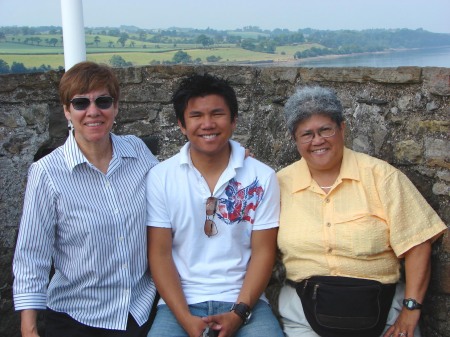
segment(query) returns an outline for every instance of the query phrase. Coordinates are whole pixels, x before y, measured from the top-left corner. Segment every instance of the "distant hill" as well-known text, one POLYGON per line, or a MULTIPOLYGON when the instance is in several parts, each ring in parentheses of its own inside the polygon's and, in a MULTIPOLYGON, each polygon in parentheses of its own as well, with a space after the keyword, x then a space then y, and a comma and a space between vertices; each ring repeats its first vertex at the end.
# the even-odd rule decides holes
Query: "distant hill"
MULTIPOLYGON (((100 62, 105 62, 119 67, 123 66, 153 64, 193 63, 212 63, 225 64, 281 62, 321 56, 379 52, 398 49, 429 48, 450 46, 450 34, 435 33, 419 29, 414 30, 406 29, 330 30, 321 30, 306 28, 293 31, 286 29, 263 30, 256 26, 247 26, 233 30, 199 29, 172 27, 165 29, 144 29, 131 25, 122 25, 118 27, 85 27, 88 59, 100 62)), ((62 56, 63 48, 62 28, 57 26, 23 27, 9 26, 0 28, 0 62, 0 73, 23 72, 32 67, 37 71, 61 68, 63 64, 62 56)))

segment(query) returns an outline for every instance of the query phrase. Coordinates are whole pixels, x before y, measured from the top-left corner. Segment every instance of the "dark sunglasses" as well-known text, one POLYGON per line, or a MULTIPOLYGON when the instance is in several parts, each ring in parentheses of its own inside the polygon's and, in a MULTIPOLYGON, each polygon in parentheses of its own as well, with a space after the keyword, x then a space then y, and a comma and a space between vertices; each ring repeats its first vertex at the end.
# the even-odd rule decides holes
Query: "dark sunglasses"
MULTIPOLYGON (((70 102, 75 110, 86 110, 90 105, 92 101, 88 98, 86 97, 77 97, 70 100, 70 102)), ((107 96, 99 96, 93 101, 98 109, 108 109, 112 106, 114 99, 113 97, 107 96)))
POLYGON ((204 230, 205 234, 209 237, 216 235, 218 232, 217 227, 214 221, 213 220, 215 216, 215 213, 217 205, 217 198, 213 197, 209 197, 206 202, 206 218, 204 226, 204 230))

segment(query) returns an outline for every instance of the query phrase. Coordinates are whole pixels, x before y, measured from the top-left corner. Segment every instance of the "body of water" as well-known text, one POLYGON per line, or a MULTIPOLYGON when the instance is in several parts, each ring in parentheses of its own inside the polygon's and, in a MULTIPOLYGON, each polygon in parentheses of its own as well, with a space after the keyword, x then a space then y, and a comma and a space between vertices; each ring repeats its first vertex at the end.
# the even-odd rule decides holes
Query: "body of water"
POLYGON ((299 61, 296 66, 307 67, 388 67, 413 66, 424 67, 445 67, 450 68, 450 47, 420 49, 408 50, 392 51, 384 53, 378 53, 358 54, 346 56, 313 58, 299 61))

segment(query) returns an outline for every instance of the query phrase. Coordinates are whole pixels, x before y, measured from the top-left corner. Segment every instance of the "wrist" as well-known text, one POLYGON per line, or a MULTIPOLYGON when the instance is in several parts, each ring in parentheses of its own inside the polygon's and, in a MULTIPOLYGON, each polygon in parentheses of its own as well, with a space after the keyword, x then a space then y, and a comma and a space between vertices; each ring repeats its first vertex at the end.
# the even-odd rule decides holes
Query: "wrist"
POLYGON ((249 306, 243 302, 239 302, 241 303, 234 303, 231 308, 230 311, 230 312, 234 312, 236 315, 240 317, 244 324, 246 324, 250 319, 252 314, 251 310, 249 306))
POLYGON ((416 300, 412 298, 408 298, 403 300, 403 306, 408 310, 419 310, 422 308, 422 304, 416 301, 416 300))

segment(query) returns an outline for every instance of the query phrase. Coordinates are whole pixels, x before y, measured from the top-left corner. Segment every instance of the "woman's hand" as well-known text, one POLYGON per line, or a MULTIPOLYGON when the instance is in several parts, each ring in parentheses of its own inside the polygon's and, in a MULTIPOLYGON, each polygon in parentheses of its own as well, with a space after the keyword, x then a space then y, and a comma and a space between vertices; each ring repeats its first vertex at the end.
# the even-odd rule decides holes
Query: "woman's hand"
MULTIPOLYGON (((428 241, 413 247, 404 253, 405 261, 405 271, 406 285, 404 298, 413 298, 422 304, 429 283, 431 268, 430 264, 431 248, 431 242, 429 239, 428 241)), ((395 323, 387 331, 383 337, 414 337, 414 330, 416 327, 420 318, 421 310, 409 310, 405 307, 403 307, 395 323)))
POLYGON ((254 158, 255 157, 254 155, 249 148, 245 148, 245 158, 250 157, 254 158))
POLYGON ((418 323, 420 316, 420 310, 408 310, 405 308, 403 308, 394 325, 391 326, 386 332, 383 337, 406 337, 406 336, 410 337, 414 337, 414 331, 418 323))

